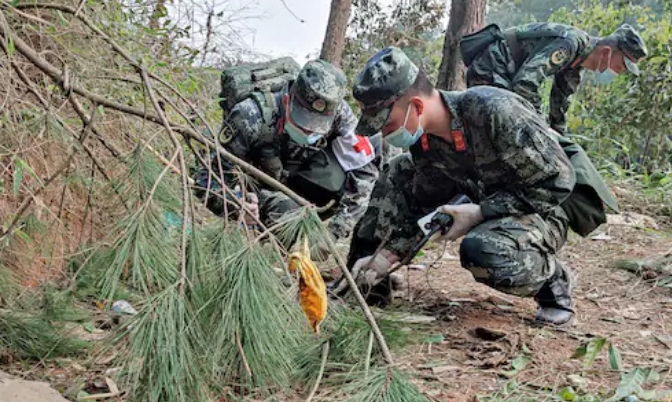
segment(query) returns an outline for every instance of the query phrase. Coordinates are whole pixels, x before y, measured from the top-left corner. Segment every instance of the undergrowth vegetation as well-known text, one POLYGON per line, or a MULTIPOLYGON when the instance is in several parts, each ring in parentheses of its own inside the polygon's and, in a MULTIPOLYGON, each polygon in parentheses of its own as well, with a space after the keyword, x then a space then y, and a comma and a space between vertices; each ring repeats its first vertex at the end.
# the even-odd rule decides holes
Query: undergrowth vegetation
MULTIPOLYGON (((41 362, 67 356, 100 361, 122 368, 114 375, 129 401, 182 401, 243 400, 307 394, 321 384, 330 398, 351 401, 425 401, 402 363, 391 368, 361 312, 348 305, 332 304, 320 335, 313 333, 296 300, 297 280, 285 267, 290 240, 306 237, 317 243, 324 238, 324 227, 313 209, 306 207, 289 216, 273 231, 253 232, 239 221, 213 217, 192 196, 189 173, 216 144, 201 133, 216 133, 221 114, 217 104, 218 70, 193 64, 213 59, 179 41, 186 33, 170 23, 154 26, 153 13, 135 13, 120 1, 86 2, 71 0, 51 4, 4 0, 0 8, 0 72, 4 84, 0 90, 0 257, 0 356, 3 362, 41 362), (127 300, 137 309, 137 314, 123 314, 113 310, 114 301, 127 300), (104 329, 110 335, 101 341, 80 336, 82 331, 91 334, 104 329)), ((550 17, 599 33, 608 33, 625 19, 641 26, 652 54, 643 64, 641 78, 622 77, 608 89, 583 85, 570 110, 570 130, 582 143, 628 205, 642 209, 653 206, 668 216, 672 192, 668 146, 672 121, 670 49, 672 37, 672 15, 633 5, 615 7, 588 0, 578 3, 576 10, 560 9, 550 17)), ((393 43, 403 47, 434 76, 440 60, 443 3, 417 0, 408 8, 401 2, 384 17, 374 2, 359 1, 343 65, 350 77, 374 49, 393 43)), ((393 350, 421 342, 422 328, 380 318, 378 324, 393 350)), ((643 384, 655 376, 636 368, 621 379, 643 384)), ((487 401, 507 400, 515 388, 510 382, 502 398, 496 394, 487 401)), ((242 208, 234 195, 225 200, 231 211, 242 208)))

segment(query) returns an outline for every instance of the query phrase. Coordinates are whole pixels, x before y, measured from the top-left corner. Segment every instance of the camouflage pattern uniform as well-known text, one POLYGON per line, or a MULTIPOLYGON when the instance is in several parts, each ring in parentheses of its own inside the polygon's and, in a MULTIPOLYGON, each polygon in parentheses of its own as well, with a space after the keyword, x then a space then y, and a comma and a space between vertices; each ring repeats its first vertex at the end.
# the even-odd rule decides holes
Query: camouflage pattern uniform
MULTIPOLYGON (((501 39, 492 43, 471 62, 466 73, 467 86, 490 85, 510 90, 522 96, 532 103, 537 111, 541 112, 541 98, 539 94, 539 86, 549 77, 554 77, 549 102, 549 120, 551 128, 563 134, 566 128, 566 114, 570 104, 570 96, 574 94, 581 81, 582 63, 594 49, 600 38, 589 36, 586 32, 571 26, 555 23, 533 23, 510 28, 502 34, 501 39)), ((619 49, 636 62, 647 54, 643 41, 639 35, 631 26, 625 24, 611 35, 617 41, 619 49)), ((633 63, 629 63, 626 56, 626 65, 634 74, 638 74, 637 66, 633 63)))
MULTIPOLYGON (((291 82, 282 90, 273 94, 272 120, 269 126, 265 123, 259 106, 253 99, 249 98, 235 105, 227 116, 224 127, 230 129, 222 140, 225 149, 242 159, 251 163, 279 181, 287 183, 290 165, 299 165, 329 147, 333 147, 337 138, 350 140, 366 159, 345 172, 345 183, 340 197, 332 208, 325 212, 322 217, 329 218, 328 228, 336 238, 344 238, 350 235, 351 230, 366 208, 374 183, 378 176, 378 170, 373 163, 373 149, 367 138, 355 136, 357 118, 343 98, 345 87, 345 77, 342 72, 326 62, 315 60, 306 64, 295 81, 291 82), (282 102, 283 94, 291 94, 290 107, 292 120, 303 127, 326 135, 313 145, 300 145, 290 139, 284 130, 286 113, 282 102), (313 105, 322 110, 310 110, 313 105), (270 129, 271 135, 270 142, 267 134, 270 129)), ((270 226, 285 214, 300 207, 297 203, 281 192, 262 187, 258 192, 260 217, 265 225, 270 226)), ((226 173, 233 167, 214 152, 210 155, 212 171, 219 172, 220 162, 227 183, 233 184, 233 177, 226 173)), ((202 168, 195 177, 198 187, 206 188, 210 184, 211 191, 221 192, 218 184, 211 179, 207 169, 202 168)), ((223 213, 223 204, 220 198, 212 196, 208 201, 208 208, 219 214, 223 213)), ((318 190, 309 194, 299 194, 321 206, 328 202, 318 190)), ((196 195, 203 198, 205 191, 198 190, 196 195)))
MULTIPOLYGON (((393 159, 375 186, 368 209, 355 228, 348 263, 351 268, 357 259, 372 254, 383 240, 387 239, 385 247, 403 259, 418 239, 417 219, 445 204, 458 193, 466 194, 476 203, 480 204, 484 221, 469 232, 461 241, 460 254, 462 266, 471 271, 476 280, 504 292, 521 296, 535 296, 539 303, 570 310, 571 300, 567 272, 555 256, 567 239, 568 218, 560 204, 571 194, 576 179, 572 165, 557 140, 557 135, 523 98, 511 92, 488 86, 481 86, 458 92, 441 92, 442 99, 452 118, 453 144, 426 133, 410 149, 410 155, 402 154, 393 159)), ((393 47, 382 51, 382 59, 371 61, 359 76, 353 91, 354 96, 366 106, 357 130, 363 134, 374 133, 384 124, 390 111, 390 101, 401 95, 414 82, 417 69, 401 50, 393 47)))

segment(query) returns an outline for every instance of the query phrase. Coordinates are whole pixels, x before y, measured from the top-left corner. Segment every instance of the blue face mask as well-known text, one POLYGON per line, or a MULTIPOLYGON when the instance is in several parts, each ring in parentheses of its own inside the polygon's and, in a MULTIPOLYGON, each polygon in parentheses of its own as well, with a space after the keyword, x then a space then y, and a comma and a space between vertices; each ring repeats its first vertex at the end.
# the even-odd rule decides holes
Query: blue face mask
POLYGON ((616 79, 618 75, 615 71, 610 68, 611 54, 607 61, 607 67, 604 71, 600 72, 599 69, 595 72, 595 76, 598 84, 607 85, 611 83, 616 79))
POLYGON ((618 74, 613 70, 609 68, 602 72, 597 72, 596 76, 598 84, 607 85, 611 83, 617 78, 618 74))
POLYGON ((313 133, 308 134, 295 125, 289 121, 285 122, 284 130, 290 137, 293 141, 300 145, 313 145, 323 137, 323 134, 313 133))
POLYGON ((418 116, 418 127, 413 135, 405 127, 407 123, 410 111, 411 104, 409 104, 403 125, 401 125, 398 129, 384 137, 384 138, 390 145, 401 148, 407 148, 411 146, 416 143, 419 138, 423 135, 424 131, 420 123, 422 114, 418 116))

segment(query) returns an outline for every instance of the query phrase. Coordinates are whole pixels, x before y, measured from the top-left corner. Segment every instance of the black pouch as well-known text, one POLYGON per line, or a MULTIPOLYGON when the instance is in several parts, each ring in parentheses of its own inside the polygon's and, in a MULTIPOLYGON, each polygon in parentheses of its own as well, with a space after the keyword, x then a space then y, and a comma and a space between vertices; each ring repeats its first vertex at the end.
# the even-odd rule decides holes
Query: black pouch
POLYGON ((299 194, 320 207, 324 206, 332 200, 338 202, 343 194, 346 180, 346 175, 344 171, 330 147, 327 147, 312 156, 309 161, 305 162, 296 170, 290 173, 287 183, 287 185, 299 194))
POLYGON ((463 37, 460 42, 460 50, 464 64, 468 67, 478 55, 482 53, 489 45, 503 38, 500 28, 495 24, 490 24, 481 30, 463 37))

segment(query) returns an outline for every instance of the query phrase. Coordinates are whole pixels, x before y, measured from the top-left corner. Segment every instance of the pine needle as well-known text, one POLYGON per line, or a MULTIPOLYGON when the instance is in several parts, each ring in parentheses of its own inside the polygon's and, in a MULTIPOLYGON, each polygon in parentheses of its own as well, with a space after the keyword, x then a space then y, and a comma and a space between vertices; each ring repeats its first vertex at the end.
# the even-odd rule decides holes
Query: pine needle
MULTIPOLYGON (((368 347, 371 329, 366 320, 359 311, 354 310, 347 306, 329 305, 330 313, 322 325, 322 339, 330 341, 330 349, 326 371, 326 376, 322 383, 332 385, 339 385, 351 380, 350 373, 365 370, 365 359, 368 354, 368 347)), ((295 380, 302 384, 311 384, 316 381, 321 362, 321 342, 300 351, 297 356, 295 380)), ((378 322, 384 335, 392 348, 399 348, 407 345, 408 338, 400 328, 398 323, 379 318, 378 322)), ((381 359, 382 355, 377 347, 374 346, 372 360, 381 359)))
POLYGON ((210 391, 207 386, 215 382, 208 376, 204 367, 205 349, 204 331, 199 325, 194 308, 176 284, 149 299, 142 309, 125 326, 114 344, 124 351, 121 361, 123 367, 122 382, 130 391, 136 401, 156 402, 171 401, 190 402, 209 401, 210 391))
POLYGON ((5 305, 18 295, 18 283, 13 272, 8 268, 2 264, 0 264, 0 302, 5 305))
POLYGON ((308 328, 299 306, 290 299, 282 285, 280 277, 271 267, 280 263, 278 256, 272 248, 251 244, 226 261, 224 280, 217 292, 217 297, 213 304, 219 307, 211 317, 215 339, 213 352, 215 369, 226 385, 239 385, 243 392, 249 392, 254 388, 266 390, 272 387, 286 387, 292 371, 296 352, 305 345, 308 339, 308 328))
POLYGON ((277 223, 277 230, 273 232, 282 245, 288 249, 297 239, 306 237, 311 241, 311 250, 318 245, 323 239, 326 234, 325 232, 324 225, 314 209, 305 208, 301 208, 284 215, 277 223))
POLYGON ((173 175, 165 175, 161 178, 161 182, 155 186, 156 181, 158 180, 165 167, 149 152, 145 152, 143 144, 139 144, 132 153, 124 160, 129 169, 122 182, 116 185, 119 192, 126 201, 128 205, 133 205, 137 206, 146 203, 149 197, 163 208, 175 213, 180 213, 181 199, 179 190, 180 186, 178 180, 173 175))
POLYGON ((90 313, 84 309, 76 307, 77 298, 68 290, 59 290, 52 287, 48 287, 42 290, 42 308, 44 317, 50 321, 67 322, 80 322, 90 319, 90 313))
POLYGON ((87 346, 86 342, 65 336, 59 329, 43 318, 27 315, 20 315, 14 312, 2 312, 0 316, 0 348, 6 348, 9 352, 17 354, 20 358, 28 358, 38 360, 53 357, 74 355, 87 346))
POLYGON ((369 371, 368 376, 360 375, 358 380, 342 388, 346 395, 351 395, 346 402, 430 402, 399 370, 392 368, 379 368, 369 371))
POLYGON ((112 298, 120 286, 120 282, 124 281, 130 286, 146 295, 150 295, 175 283, 179 274, 177 253, 178 245, 176 237, 170 235, 163 218, 163 212, 154 202, 149 202, 121 221, 116 230, 118 237, 112 248, 113 254, 103 253, 99 258, 91 259, 91 264, 107 264, 105 272, 99 283, 103 298, 108 299, 112 298))

